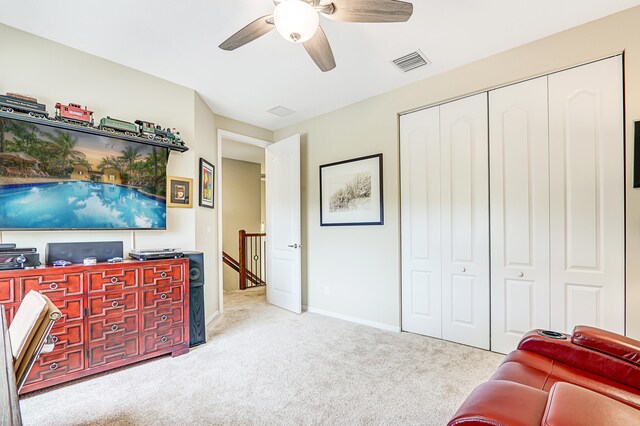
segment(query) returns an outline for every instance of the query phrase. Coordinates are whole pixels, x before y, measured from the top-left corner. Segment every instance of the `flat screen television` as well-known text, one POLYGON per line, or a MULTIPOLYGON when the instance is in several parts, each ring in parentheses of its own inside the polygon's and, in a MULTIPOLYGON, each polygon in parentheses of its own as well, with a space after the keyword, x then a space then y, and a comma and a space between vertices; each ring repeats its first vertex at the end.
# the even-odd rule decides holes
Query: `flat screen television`
POLYGON ((7 118, 0 118, 0 230, 35 230, 166 229, 166 170, 168 158, 168 148, 161 147, 47 125, 7 118))

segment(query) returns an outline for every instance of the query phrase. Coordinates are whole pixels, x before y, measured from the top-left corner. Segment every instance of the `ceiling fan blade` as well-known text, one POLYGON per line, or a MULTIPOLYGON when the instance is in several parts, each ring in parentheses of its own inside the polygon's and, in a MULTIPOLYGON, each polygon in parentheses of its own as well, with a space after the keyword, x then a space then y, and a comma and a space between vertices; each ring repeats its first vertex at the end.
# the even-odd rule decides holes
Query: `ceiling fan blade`
POLYGON ((319 26, 314 36, 309 40, 303 43, 304 47, 317 66, 324 72, 330 71, 336 67, 336 65, 332 50, 323 29, 319 26))
POLYGON ((231 51, 236 49, 266 34, 275 28, 272 15, 266 15, 252 22, 234 34, 222 43, 219 47, 224 50, 231 51))
POLYGON ((412 16, 414 4, 397 0, 332 0, 333 8, 333 12, 330 14, 331 7, 327 12, 322 11, 323 15, 329 19, 345 22, 362 22, 373 23, 382 22, 386 23, 391 22, 405 22, 412 16))

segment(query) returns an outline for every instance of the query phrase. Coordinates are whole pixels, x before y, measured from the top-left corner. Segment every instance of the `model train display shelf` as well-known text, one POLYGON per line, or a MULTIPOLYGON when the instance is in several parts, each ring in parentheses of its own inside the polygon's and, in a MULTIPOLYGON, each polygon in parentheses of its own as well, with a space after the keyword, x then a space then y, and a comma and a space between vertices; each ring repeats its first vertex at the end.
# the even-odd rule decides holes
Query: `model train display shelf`
POLYGON ((143 120, 137 120, 133 123, 107 116, 101 119, 98 126, 94 126, 93 111, 76 103, 63 104, 59 102, 55 104, 56 113, 54 118, 50 118, 45 105, 38 102, 36 98, 26 95, 9 93, 0 96, 0 116, 39 124, 46 124, 54 127, 79 131, 100 136, 107 136, 145 144, 163 147, 180 152, 186 152, 188 148, 176 128, 169 128, 163 129, 161 125, 143 120))

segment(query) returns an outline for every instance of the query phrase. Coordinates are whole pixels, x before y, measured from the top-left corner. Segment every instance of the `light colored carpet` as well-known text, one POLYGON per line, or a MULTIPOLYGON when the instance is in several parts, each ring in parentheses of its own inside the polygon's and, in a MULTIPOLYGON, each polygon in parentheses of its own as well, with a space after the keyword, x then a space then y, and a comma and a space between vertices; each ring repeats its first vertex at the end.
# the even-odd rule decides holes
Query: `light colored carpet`
POLYGON ((165 357, 29 395, 20 400, 25 425, 175 425, 440 425, 445 424, 471 390, 490 376, 502 359, 501 355, 412 334, 387 332, 311 313, 296 315, 266 304, 263 288, 225 294, 226 312, 209 327, 207 344, 194 349, 188 354, 177 358, 165 357))

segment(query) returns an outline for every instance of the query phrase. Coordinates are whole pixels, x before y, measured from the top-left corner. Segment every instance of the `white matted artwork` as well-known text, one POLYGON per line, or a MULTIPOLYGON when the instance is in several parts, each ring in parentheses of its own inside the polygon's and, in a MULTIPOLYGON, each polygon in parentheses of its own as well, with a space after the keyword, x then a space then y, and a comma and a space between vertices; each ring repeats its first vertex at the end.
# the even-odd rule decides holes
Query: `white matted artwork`
POLYGON ((383 225, 382 157, 382 153, 333 163, 320 166, 320 222, 321 226, 377 225, 383 225))

